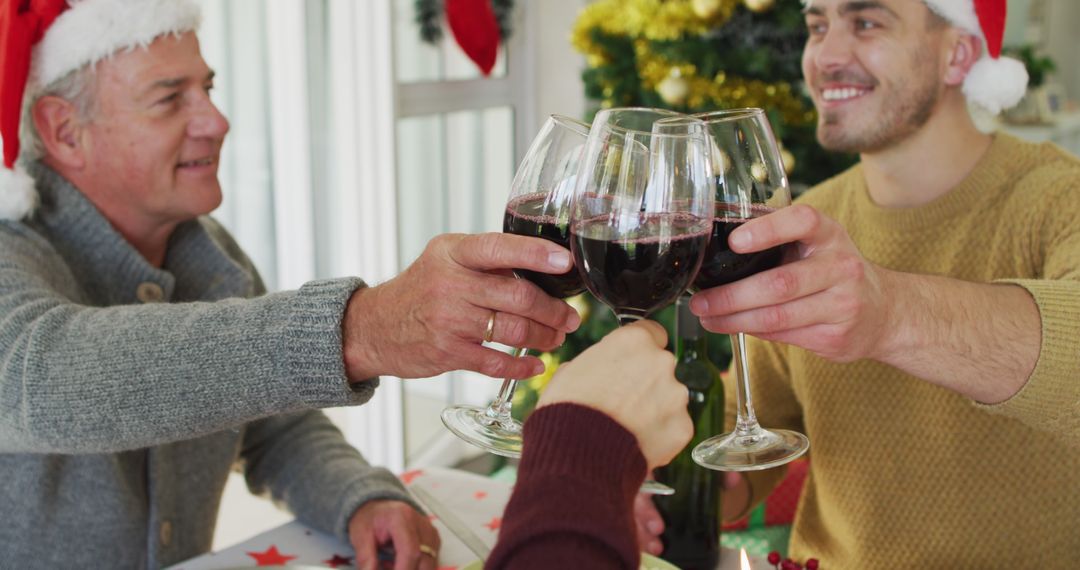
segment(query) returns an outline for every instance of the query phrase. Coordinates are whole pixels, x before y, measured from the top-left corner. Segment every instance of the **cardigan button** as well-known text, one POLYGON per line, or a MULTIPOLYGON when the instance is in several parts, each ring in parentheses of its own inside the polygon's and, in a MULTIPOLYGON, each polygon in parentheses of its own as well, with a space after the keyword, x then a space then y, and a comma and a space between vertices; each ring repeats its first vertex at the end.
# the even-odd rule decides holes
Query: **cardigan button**
POLYGON ((159 535, 160 541, 162 546, 168 547, 171 542, 172 534, 172 525, 170 521, 166 520, 161 523, 159 530, 159 535))
POLYGON ((164 301, 164 291, 160 285, 152 282, 143 282, 138 285, 136 291, 136 296, 139 301, 143 303, 158 303, 164 301))

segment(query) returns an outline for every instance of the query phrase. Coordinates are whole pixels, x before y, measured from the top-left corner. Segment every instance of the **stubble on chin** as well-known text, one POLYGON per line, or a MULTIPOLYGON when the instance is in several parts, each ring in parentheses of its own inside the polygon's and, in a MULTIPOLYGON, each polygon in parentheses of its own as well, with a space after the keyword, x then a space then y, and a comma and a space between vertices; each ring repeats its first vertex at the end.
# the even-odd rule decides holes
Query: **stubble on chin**
POLYGON ((840 118, 834 113, 824 112, 819 115, 819 119, 816 134, 817 141, 824 149, 831 152, 846 153, 856 153, 860 152, 858 141, 851 141, 846 134, 840 118))
MULTIPOLYGON (((874 91, 870 96, 877 105, 872 107, 863 106, 855 109, 856 113, 833 110, 819 111, 817 138, 822 147, 829 151, 861 154, 878 152, 897 145, 920 129, 929 121, 942 95, 939 79, 940 73, 936 66, 918 66, 911 64, 912 74, 901 84, 889 84, 868 76, 840 73, 825 77, 826 80, 858 82, 873 87, 874 91)), ((912 62, 933 61, 930 46, 922 46, 912 57, 912 62)))

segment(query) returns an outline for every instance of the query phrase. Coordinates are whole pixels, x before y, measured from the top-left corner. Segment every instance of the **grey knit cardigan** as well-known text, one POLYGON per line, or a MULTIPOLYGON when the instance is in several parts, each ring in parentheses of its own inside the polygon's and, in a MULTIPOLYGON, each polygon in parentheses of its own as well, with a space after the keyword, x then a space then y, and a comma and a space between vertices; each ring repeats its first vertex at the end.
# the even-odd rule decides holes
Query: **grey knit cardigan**
POLYGON ((340 329, 345 303, 362 282, 354 278, 311 282, 297 291, 267 294, 251 262, 219 225, 207 217, 180 225, 172 236, 163 269, 150 266, 76 188, 46 166, 32 165, 42 203, 28 220, 0 222, 0 568, 158 568, 209 551, 222 492, 231 467, 241 468, 252 492, 269 495, 306 523, 346 539, 348 517, 365 501, 383 498, 408 500, 402 485, 387 471, 370 466, 316 407, 364 404, 373 395, 377 378, 350 388, 344 373, 340 329))

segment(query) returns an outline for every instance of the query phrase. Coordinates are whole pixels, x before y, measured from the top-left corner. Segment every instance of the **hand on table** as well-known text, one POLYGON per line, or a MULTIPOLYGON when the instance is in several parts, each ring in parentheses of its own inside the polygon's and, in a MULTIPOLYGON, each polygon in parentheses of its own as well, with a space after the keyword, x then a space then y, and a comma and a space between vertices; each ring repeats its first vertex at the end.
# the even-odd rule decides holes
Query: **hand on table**
POLYGON ((692 299, 691 308, 707 330, 720 333, 744 332, 766 340, 796 345, 831 360, 843 362, 877 357, 889 331, 890 303, 887 272, 865 260, 841 225, 807 205, 794 205, 746 222, 729 236, 729 245, 738 253, 756 252, 789 243, 785 264, 735 282, 700 292, 692 299))
POLYGON ((383 374, 407 378, 431 377, 450 370, 470 370, 498 378, 526 378, 543 372, 544 364, 536 357, 515 358, 496 349, 480 346, 483 340, 546 351, 561 345, 567 332, 575 330, 581 321, 575 310, 563 301, 551 297, 527 280, 513 278, 512 269, 521 268, 556 274, 573 270, 569 250, 544 239, 496 233, 473 235, 450 234, 434 237, 419 258, 394 279, 375 287, 357 290, 349 301, 343 324, 343 345, 348 377, 355 382, 383 374), (491 338, 484 339, 492 314, 494 318, 491 338))
POLYGON ((357 568, 364 570, 376 570, 381 568, 377 553, 380 547, 392 546, 395 554, 392 570, 436 570, 437 554, 442 543, 437 531, 426 516, 405 502, 390 500, 372 500, 362 505, 351 518, 348 526, 350 541, 355 550, 357 568))
POLYGON ((561 366, 543 392, 537 407, 563 402, 570 402, 594 408, 610 416, 634 435, 650 469, 668 463, 692 438, 693 427, 687 411, 688 391, 674 376, 675 360, 673 355, 665 349, 668 334, 657 322, 643 320, 615 330, 571 361, 561 366))

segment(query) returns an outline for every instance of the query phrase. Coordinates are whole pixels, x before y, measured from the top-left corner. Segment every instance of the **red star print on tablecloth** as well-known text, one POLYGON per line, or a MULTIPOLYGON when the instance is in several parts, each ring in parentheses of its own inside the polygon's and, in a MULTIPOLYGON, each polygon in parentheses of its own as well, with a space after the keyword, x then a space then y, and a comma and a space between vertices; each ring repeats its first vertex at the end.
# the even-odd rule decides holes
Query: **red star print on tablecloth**
POLYGON ((325 560, 321 562, 331 568, 345 567, 347 568, 351 567, 352 563, 352 557, 345 557, 335 554, 332 559, 325 560))
POLYGON ((493 517, 490 521, 482 526, 484 526, 492 531, 496 531, 500 528, 501 524, 501 517, 493 517))
POLYGON ((481 500, 485 498, 488 494, 484 491, 481 490, 474 493, 474 497, 478 500, 481 500))
POLYGON ((280 553, 274 544, 269 549, 264 552, 247 552, 246 554, 256 560, 256 566, 266 566, 281 565, 298 557, 297 556, 287 555, 280 553))
POLYGON ((410 485, 415 478, 423 474, 423 470, 410 470, 412 471, 407 471, 401 474, 399 477, 405 485, 410 485))

